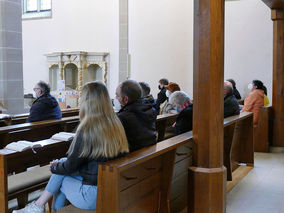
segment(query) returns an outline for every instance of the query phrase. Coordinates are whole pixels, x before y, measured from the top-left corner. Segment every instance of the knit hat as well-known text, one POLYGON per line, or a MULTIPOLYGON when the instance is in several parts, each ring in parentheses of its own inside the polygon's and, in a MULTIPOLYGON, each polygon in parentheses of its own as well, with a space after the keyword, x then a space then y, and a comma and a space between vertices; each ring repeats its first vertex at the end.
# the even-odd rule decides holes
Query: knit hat
POLYGON ((180 89, 179 85, 173 82, 171 82, 167 85, 163 87, 165 88, 171 92, 172 93, 176 91, 180 91, 180 89))

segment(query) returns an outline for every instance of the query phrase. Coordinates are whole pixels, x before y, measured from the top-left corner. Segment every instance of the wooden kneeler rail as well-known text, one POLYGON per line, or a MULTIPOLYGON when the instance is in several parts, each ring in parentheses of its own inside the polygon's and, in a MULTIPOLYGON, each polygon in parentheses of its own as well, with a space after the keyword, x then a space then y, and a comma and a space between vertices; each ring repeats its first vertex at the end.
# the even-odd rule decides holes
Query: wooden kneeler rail
MULTIPOLYGON (((98 183, 97 210, 88 212, 107 213, 122 213, 165 212, 170 212, 170 190, 177 148, 192 141, 192 132, 188 132, 181 135, 163 141, 155 145, 148 147, 142 149, 126 155, 127 156, 111 161, 107 162, 99 166, 98 183)), ((68 206, 58 211, 58 213, 76 212, 81 213, 88 211, 76 209, 74 206, 68 206)))

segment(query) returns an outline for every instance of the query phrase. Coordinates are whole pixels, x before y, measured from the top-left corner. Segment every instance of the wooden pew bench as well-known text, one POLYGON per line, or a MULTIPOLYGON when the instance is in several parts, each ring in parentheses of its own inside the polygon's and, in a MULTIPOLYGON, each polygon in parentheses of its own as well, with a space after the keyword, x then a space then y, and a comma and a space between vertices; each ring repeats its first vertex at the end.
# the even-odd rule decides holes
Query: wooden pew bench
MULTIPOLYGON (((188 160, 189 156, 184 149, 189 149, 182 146, 192 142, 192 133, 188 132, 178 136, 168 139, 149 147, 144 148, 135 152, 128 154, 124 157, 111 161, 105 163, 99 166, 98 185, 97 210, 93 211, 80 210, 71 205, 65 207, 58 211, 58 213, 74 213, 95 212, 99 213, 120 212, 136 212, 142 213, 145 212, 170 212, 170 185, 174 186, 176 191, 181 188, 176 178, 181 175, 178 168, 173 173, 174 167, 181 167, 178 163, 185 159, 188 160)), ((183 163, 186 168, 189 163, 183 163)), ((186 191, 185 187, 181 192, 186 191)))
POLYGON ((22 124, 0 127, 0 148, 3 148, 8 144, 12 142, 21 140, 36 141, 45 139, 49 138, 56 133, 61 132, 59 131, 71 132, 78 126, 79 122, 79 117, 77 116, 71 116, 73 117, 68 117, 60 119, 53 120, 49 120, 22 124))
POLYGON ((224 119, 224 153, 223 151, 224 157, 224 165, 227 169, 227 180, 232 181, 232 172, 238 168, 240 164, 245 164, 253 167, 254 161, 253 136, 253 113, 249 112, 243 112, 238 115, 232 116, 224 119))
POLYGON ((268 107, 261 107, 259 110, 259 117, 258 124, 254 126, 254 131, 253 129, 254 138, 253 136, 254 142, 254 151, 257 152, 269 152, 269 133, 270 127, 269 120, 271 116, 272 111, 272 107, 270 106, 268 107))
POLYGON ((27 150, 22 152, 18 152, 10 150, 5 149, 0 150, 0 213, 8 213, 8 201, 17 198, 18 202, 18 206, 21 208, 27 204, 28 198, 29 193, 43 188, 47 183, 51 174, 49 171, 48 163, 54 159, 61 158, 65 156, 71 142, 56 142, 49 139, 37 142, 43 146, 35 149, 36 154, 31 150, 27 150), (42 166, 31 170, 26 171, 26 169, 38 165, 42 166), (15 172, 15 175, 7 175, 15 172), (17 173, 20 171, 22 173, 17 173))

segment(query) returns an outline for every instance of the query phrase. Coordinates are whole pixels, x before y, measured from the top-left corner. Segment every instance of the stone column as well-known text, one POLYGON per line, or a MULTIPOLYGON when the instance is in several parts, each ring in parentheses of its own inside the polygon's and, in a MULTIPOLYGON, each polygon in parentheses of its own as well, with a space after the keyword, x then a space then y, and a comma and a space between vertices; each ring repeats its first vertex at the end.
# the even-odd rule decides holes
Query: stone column
POLYGON ((81 97, 83 84, 83 68, 81 67, 81 63, 78 68, 78 87, 79 97, 81 97))
POLYGON ((23 113, 24 111, 23 74, 23 66, 22 62, 23 58, 22 53, 22 13, 21 0, 0 0, 0 101, 8 111, 6 113, 14 114, 17 113, 23 113))
POLYGON ((121 82, 125 80, 129 77, 128 56, 128 50, 129 52, 128 45, 128 0, 119 0, 119 82, 121 82))

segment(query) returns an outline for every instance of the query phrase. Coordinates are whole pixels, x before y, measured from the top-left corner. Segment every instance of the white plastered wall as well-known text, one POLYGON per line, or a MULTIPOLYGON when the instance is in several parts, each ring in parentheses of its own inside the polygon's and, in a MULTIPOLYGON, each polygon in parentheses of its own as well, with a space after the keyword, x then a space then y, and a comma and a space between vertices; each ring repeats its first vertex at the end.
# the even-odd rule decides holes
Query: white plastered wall
POLYGON ((114 97, 115 86, 118 82, 118 7, 118 1, 112 0, 86 0, 82 1, 72 0, 52 0, 52 19, 23 20, 23 36, 24 92, 28 93, 32 92, 33 85, 40 80, 48 81, 48 74, 47 59, 43 54, 60 51, 78 51, 101 52, 110 52, 109 83, 110 94, 114 97))
POLYGON ((252 80, 257 79, 262 80, 267 87, 269 100, 272 104, 272 77, 273 37, 273 24, 271 20, 271 16, 270 9, 260 0, 241 0, 239 1, 227 1, 225 9, 225 79, 232 78, 237 82, 237 88, 243 97, 248 94, 247 86, 252 80))
MULTIPOLYGON (((118 82, 118 46, 119 42, 118 1, 114 0, 86 0, 82 1, 70 0, 53 0, 53 19, 29 20, 23 21, 24 80, 25 93, 31 92, 33 86, 39 79, 48 80, 48 75, 46 57, 42 54, 58 51, 72 51, 77 50, 110 52, 110 79, 109 83, 110 95, 114 98, 114 92, 118 82)), ((148 82, 152 89, 152 93, 156 98, 158 81, 162 76, 180 84, 181 88, 193 97, 193 0, 181 0, 177 1, 171 0, 130 0, 129 5, 129 52, 131 56, 130 75, 135 80, 148 82)), ((260 0, 242 0, 238 1, 226 1, 225 12, 225 78, 235 78, 237 87, 243 97, 246 93, 247 84, 254 79, 261 79, 268 88, 268 96, 271 101, 272 79, 272 22, 270 18, 270 10, 260 0)))
POLYGON ((152 89, 152 93, 155 98, 158 91, 158 82, 160 78, 167 78, 171 81, 176 82, 180 85, 181 89, 185 91, 192 97, 193 93, 192 89, 193 83, 192 79, 193 73, 193 1, 187 0, 181 0, 177 1, 171 0, 131 0, 129 3, 129 52, 131 55, 131 66, 130 77, 136 80, 148 82, 152 89))

